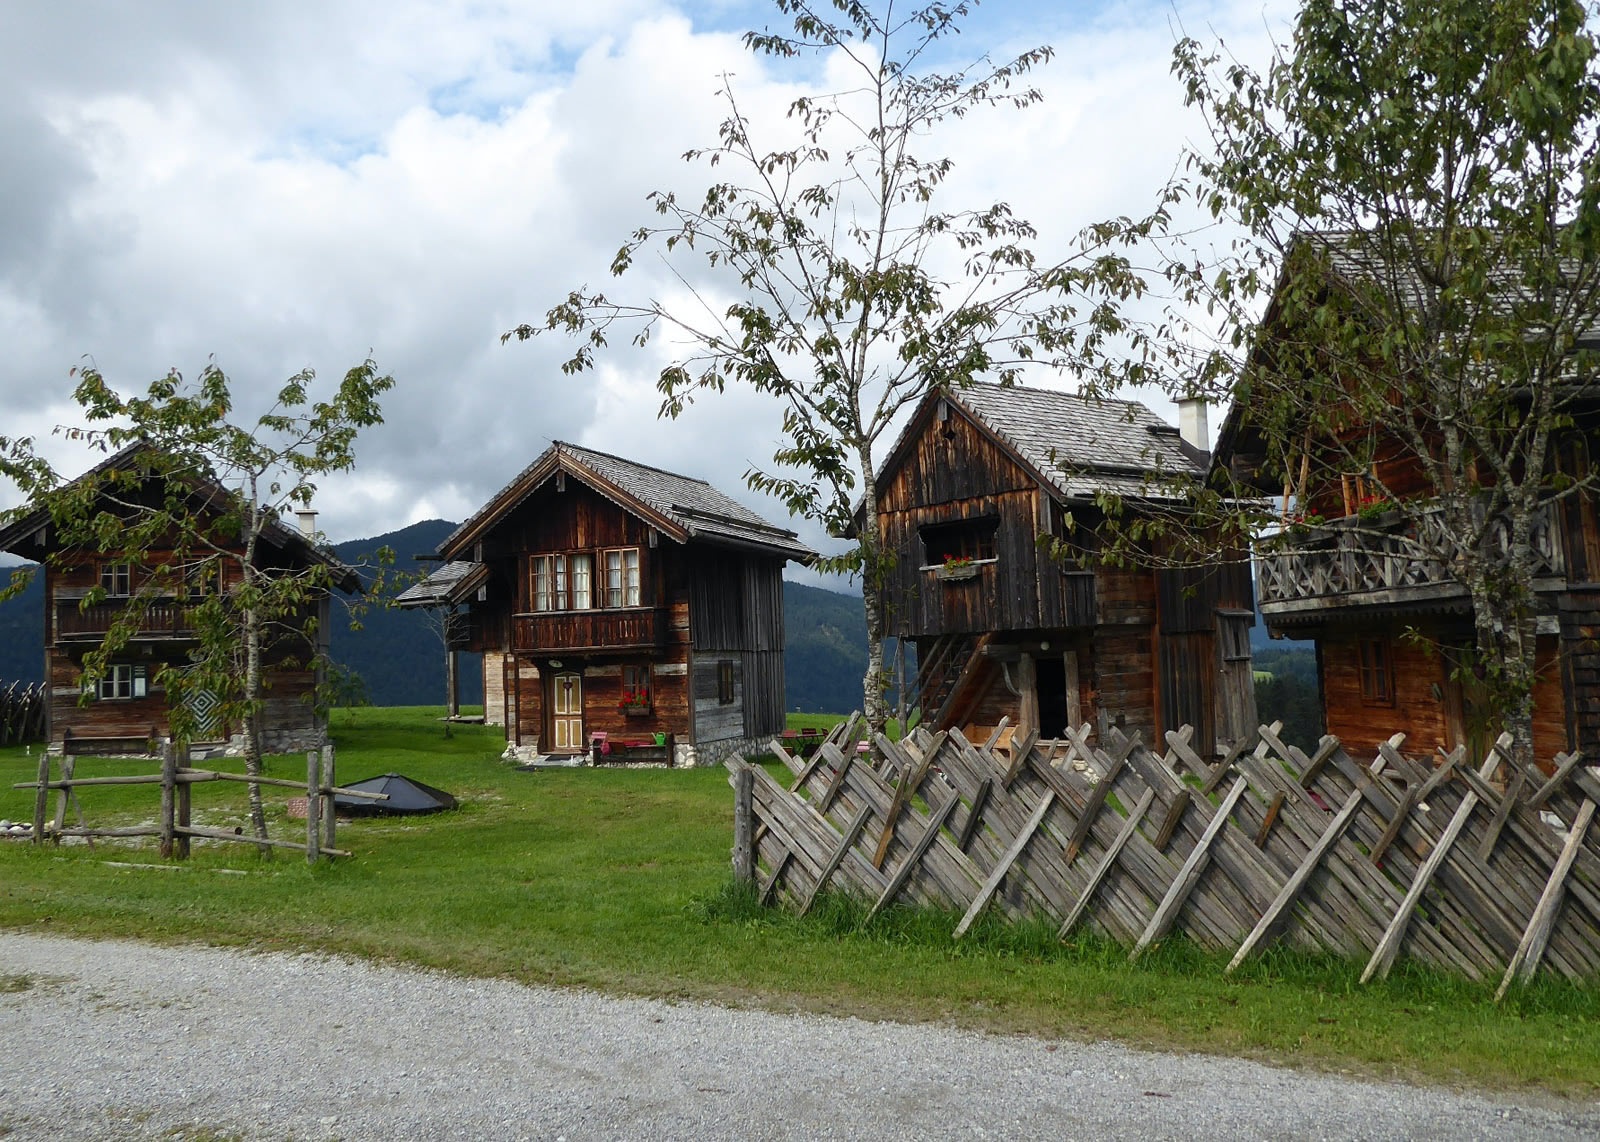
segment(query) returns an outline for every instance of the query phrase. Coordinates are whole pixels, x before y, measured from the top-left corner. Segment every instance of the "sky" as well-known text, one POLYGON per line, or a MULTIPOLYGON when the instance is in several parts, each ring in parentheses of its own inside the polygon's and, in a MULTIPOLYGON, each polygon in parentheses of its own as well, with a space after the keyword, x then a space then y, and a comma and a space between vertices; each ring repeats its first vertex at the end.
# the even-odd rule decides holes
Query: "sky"
MULTIPOLYGON (((734 0, 674 4, 650 0, 363 0, 222 4, 208 0, 22 0, 0 9, 0 368, 0 436, 32 436, 63 473, 77 474, 95 458, 51 431, 79 423, 69 371, 90 362, 127 395, 175 368, 192 377, 213 359, 231 378, 240 413, 256 411, 287 377, 309 366, 329 385, 369 354, 397 382, 384 401, 385 422, 358 439, 356 471, 321 481, 319 526, 334 541, 376 535, 428 518, 463 519, 558 438, 708 480, 776 523, 788 519, 782 504, 745 489, 743 475, 778 446, 781 408, 763 395, 733 390, 660 422, 654 382, 670 343, 634 350, 622 338, 593 371, 574 378, 559 369, 574 346, 556 336, 502 345, 501 335, 585 285, 639 300, 682 290, 665 265, 650 259, 618 281, 607 270, 624 237, 653 218, 645 195, 660 188, 694 196, 709 178, 681 154, 716 140, 721 77, 728 74, 756 130, 782 131, 782 110, 795 95, 827 88, 827 62, 774 63, 748 54, 739 34, 781 20, 770 5, 734 0)), ((1004 200, 1038 228, 1040 255, 1063 250, 1084 224, 1146 209, 1189 145, 1205 137, 1168 71, 1173 43, 1184 32, 1261 66, 1293 16, 1284 0, 1054 3, 993 1, 968 18, 952 59, 1005 58, 1041 43, 1055 48, 1054 61, 1031 77, 1043 104, 970 116, 926 146, 955 160, 951 205, 1004 200)), ((811 523, 790 521, 812 547, 838 549, 811 523)), ((17 490, 0 482, 0 509, 17 505, 17 490)))

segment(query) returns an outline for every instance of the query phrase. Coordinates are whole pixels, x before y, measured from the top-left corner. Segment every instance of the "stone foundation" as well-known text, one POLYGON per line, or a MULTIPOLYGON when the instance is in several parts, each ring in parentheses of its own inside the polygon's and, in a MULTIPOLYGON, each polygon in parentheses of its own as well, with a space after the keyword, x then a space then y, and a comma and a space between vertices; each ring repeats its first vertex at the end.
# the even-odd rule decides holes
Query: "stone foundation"
POLYGON ((680 745, 675 748, 674 766, 685 768, 720 766, 731 756, 749 756, 770 753, 774 735, 769 734, 753 738, 730 738, 693 746, 680 745))

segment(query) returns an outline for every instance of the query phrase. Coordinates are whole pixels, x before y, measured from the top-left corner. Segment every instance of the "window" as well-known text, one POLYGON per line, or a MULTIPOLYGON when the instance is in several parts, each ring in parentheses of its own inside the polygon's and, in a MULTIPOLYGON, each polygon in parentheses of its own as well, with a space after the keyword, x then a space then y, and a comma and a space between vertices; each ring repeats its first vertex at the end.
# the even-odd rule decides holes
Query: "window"
POLYGON ((131 595, 131 566, 126 563, 108 563, 100 566, 100 585, 110 597, 126 598, 131 595))
POLYGON ((638 548, 629 548, 605 551, 605 606, 611 608, 641 606, 640 554, 638 548))
POLYGON ((653 711, 653 695, 650 666, 646 665, 623 665, 622 670, 622 693, 620 704, 624 712, 647 713, 653 711))
POLYGON ((972 561, 996 559, 995 539, 999 521, 995 516, 926 526, 920 529, 925 566, 941 565, 953 559, 962 559, 972 561))
POLYGON ((97 686, 96 693, 100 699, 120 699, 143 698, 147 696, 147 666, 140 664, 124 664, 110 664, 97 686))
POLYGON ((533 581, 532 602, 534 611, 551 611, 568 609, 568 557, 563 554, 533 557, 532 562, 533 581))
POLYGON ((735 698, 734 681, 734 665, 732 660, 724 659, 718 661, 718 702, 722 705, 732 704, 735 698))
POLYGON ((1254 612, 1218 611, 1217 615, 1218 625, 1218 643, 1222 660, 1226 662, 1249 661, 1252 657, 1249 638, 1254 619, 1254 612))
POLYGON ((1391 706, 1395 702, 1392 675, 1392 659, 1389 642, 1385 639, 1361 639, 1359 645, 1359 665, 1362 700, 1369 704, 1391 706))
POLYGON ((571 582, 570 609, 590 609, 593 605, 592 582, 593 555, 588 554, 576 554, 571 556, 571 582))

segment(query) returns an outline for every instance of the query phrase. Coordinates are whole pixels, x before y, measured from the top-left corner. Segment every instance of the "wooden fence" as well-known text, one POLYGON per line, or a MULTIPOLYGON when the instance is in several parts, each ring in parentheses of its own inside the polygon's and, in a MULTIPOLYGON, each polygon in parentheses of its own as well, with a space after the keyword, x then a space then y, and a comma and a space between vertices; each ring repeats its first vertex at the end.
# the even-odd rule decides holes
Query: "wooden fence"
POLYGON ((825 886, 872 900, 872 915, 894 903, 964 909, 956 939, 990 906, 1014 917, 1047 914, 1063 939, 1084 925, 1124 943, 1133 957, 1175 930, 1208 950, 1234 952, 1229 971, 1272 942, 1367 959, 1363 981, 1386 975, 1399 954, 1476 980, 1527 981, 1540 969, 1574 979, 1600 979, 1600 845, 1589 827, 1600 798, 1600 780, 1573 755, 1557 757, 1553 774, 1515 771, 1503 739, 1471 765, 1460 748, 1430 766, 1402 756, 1403 734, 1393 737, 1373 760, 1356 761, 1328 736, 1311 757, 1281 741, 1274 723, 1215 765, 1194 754, 1189 728, 1168 734, 1165 757, 1112 729, 1100 744, 1090 744, 1088 726, 1060 741, 968 742, 961 734, 914 731, 900 744, 879 736, 880 768, 852 749, 855 721, 838 729, 807 761, 773 747, 795 776, 787 789, 746 761, 729 761, 735 797, 735 873, 758 884, 762 899, 806 912, 825 886))
POLYGON ((8 746, 43 740, 46 734, 47 706, 47 690, 43 683, 28 684, 20 682, 12 682, 8 684, 0 683, 0 748, 8 746))
POLYGON ((180 766, 170 738, 161 744, 161 770, 158 774, 87 777, 75 777, 76 757, 70 754, 60 758, 60 776, 51 777, 56 759, 48 753, 41 756, 37 781, 16 783, 11 788, 36 790, 31 836, 34 843, 69 837, 100 838, 157 837, 162 857, 189 857, 191 837, 302 850, 311 864, 320 858, 352 855, 336 847, 336 817, 333 799, 335 794, 370 800, 387 800, 387 795, 333 785, 335 757, 332 745, 308 753, 306 782, 180 766), (306 841, 302 843, 274 838, 262 839, 248 833, 194 825, 191 819, 191 786, 215 780, 295 789, 306 794, 306 841), (126 827, 87 827, 76 793, 78 788, 115 785, 160 785, 161 798, 158 824, 126 827), (55 816, 47 820, 49 791, 57 791, 55 816), (66 826, 68 804, 75 810, 78 826, 66 826))

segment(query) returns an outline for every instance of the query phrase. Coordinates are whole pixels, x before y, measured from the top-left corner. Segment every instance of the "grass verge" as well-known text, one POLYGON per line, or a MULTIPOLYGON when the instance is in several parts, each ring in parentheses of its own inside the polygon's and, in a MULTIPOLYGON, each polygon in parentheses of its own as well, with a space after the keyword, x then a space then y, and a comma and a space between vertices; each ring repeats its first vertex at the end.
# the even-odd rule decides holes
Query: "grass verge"
MULTIPOLYGON (((856 1015, 1238 1055, 1306 1066, 1493 1088, 1536 1088, 1583 1098, 1600 1092, 1600 992, 1544 981, 1496 1007, 1489 988, 1402 965, 1388 982, 1362 988, 1357 964, 1273 951, 1228 980, 1221 960, 1175 939, 1130 966, 1123 950, 1090 936, 1062 945, 1047 922, 1009 926, 987 918, 958 944, 949 940, 956 916, 895 909, 866 926, 860 904, 827 898, 804 920, 758 906, 728 878, 732 799, 723 771, 610 770, 514 771, 498 762, 499 730, 456 725, 448 738, 435 710, 365 710, 335 715, 341 781, 396 770, 455 793, 464 804, 459 812, 418 819, 376 819, 340 824, 340 844, 357 858, 313 869, 291 853, 263 862, 246 846, 196 842, 193 859, 163 876, 152 845, 42 846, 0 841, 0 926, 57 933, 329 951, 478 975, 637 994, 856 1015)), ((83 790, 83 810, 92 825, 153 819, 154 788, 108 787, 83 790)), ((8 787, 33 776, 34 759, 12 748, 0 752, 0 817, 30 818, 33 795, 8 787)), ((196 819, 225 827, 244 821, 243 787, 218 783, 195 787, 196 819)), ((150 772, 151 762, 85 760, 79 774, 150 772)), ((304 833, 276 799, 271 816, 275 836, 304 833)), ((273 761, 275 776, 304 774, 302 758, 273 761)))

